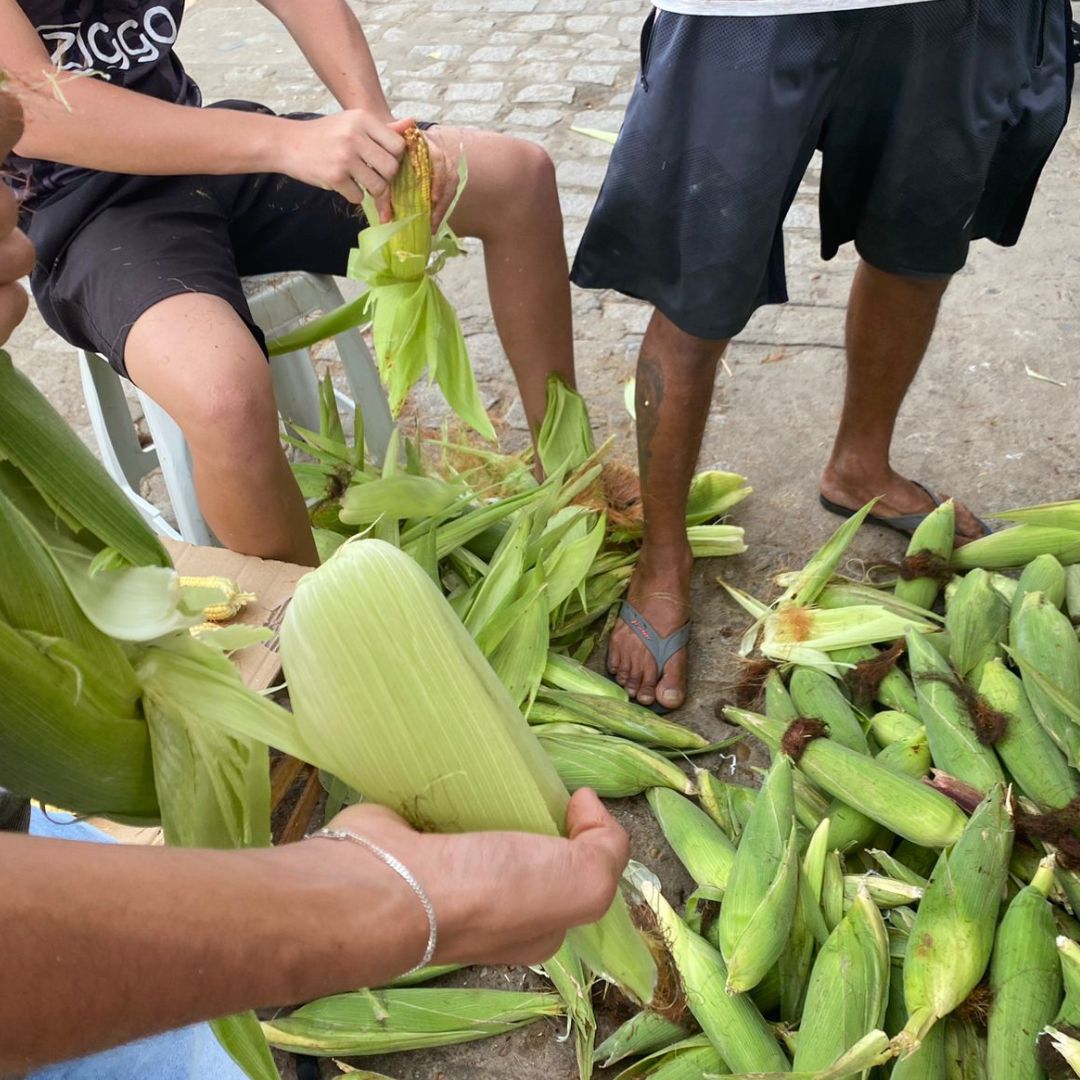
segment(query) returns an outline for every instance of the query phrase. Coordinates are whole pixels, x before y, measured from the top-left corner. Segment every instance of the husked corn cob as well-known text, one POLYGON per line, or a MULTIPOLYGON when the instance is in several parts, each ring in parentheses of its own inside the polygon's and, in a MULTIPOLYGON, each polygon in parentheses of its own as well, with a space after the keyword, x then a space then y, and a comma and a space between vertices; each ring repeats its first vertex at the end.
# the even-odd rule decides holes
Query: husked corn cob
POLYGON ((981 742, 969 712, 954 686, 956 675, 945 661, 919 635, 913 633, 908 636, 908 650, 912 673, 920 703, 920 714, 925 726, 933 759, 938 768, 984 792, 1004 781, 1004 775, 992 747, 981 742))
POLYGON ((419 129, 414 126, 403 132, 407 151, 391 184, 391 197, 395 222, 410 219, 409 223, 390 239, 388 246, 391 253, 390 266, 392 273, 403 280, 414 280, 418 271, 425 269, 431 250, 432 167, 426 139, 419 129))
POLYGON ((793 1062, 794 1072, 812 1072, 826 1069, 870 1032, 881 1027, 884 1020, 888 994, 890 966, 886 929, 878 910, 865 890, 858 890, 849 911, 821 949, 813 967, 793 1062))
POLYGON ((1025 596, 1033 592, 1041 592, 1051 604, 1060 609, 1065 602, 1067 589, 1067 577, 1065 568, 1053 555, 1045 554, 1033 559, 1023 570, 1013 596, 1010 606, 1013 615, 1018 612, 1025 596))
MULTIPOLYGON (((896 772, 876 760, 837 745, 826 738, 813 738, 804 744, 798 762, 800 770, 817 786, 829 794, 844 801, 896 834, 925 847, 947 847, 956 841, 963 831, 966 817, 951 800, 916 780, 896 772)), ((776 753, 787 735, 790 741, 793 734, 783 725, 758 714, 729 707, 724 710, 725 717, 761 738, 776 753)))
POLYGON ((788 691, 799 716, 820 719, 828 725, 831 738, 841 745, 862 753, 870 753, 866 737, 858 717, 832 678, 817 669, 797 667, 791 677, 788 691))
POLYGON ((747 994, 727 994, 724 988, 729 976, 722 955, 702 938, 691 931, 662 896, 654 878, 632 875, 632 879, 656 918, 680 975, 690 1011, 710 1041, 730 1068, 742 1072, 790 1072, 789 1062, 777 1042, 770 1027, 747 994))
POLYGON ((222 576, 182 576, 179 580, 180 587, 216 590, 222 594, 222 600, 218 603, 210 604, 203 608, 203 618, 208 622, 222 622, 233 618, 240 613, 247 604, 253 602, 256 598, 255 594, 241 590, 236 582, 222 576))
POLYGON ((726 889, 736 853, 735 846, 715 823, 701 810, 686 798, 667 788, 652 788, 646 793, 648 801, 662 832, 678 858, 699 887, 711 888, 721 893, 726 889))
POLYGON ((992 957, 990 986, 993 997, 988 1022, 987 1080, 1042 1080, 1044 1074, 1038 1061, 1037 1044, 1040 1031, 1054 1019, 1061 997, 1061 973, 1055 942, 1055 924, 1048 898, 1054 883, 1053 858, 1044 860, 1030 885, 1020 891, 1010 904, 998 928, 992 957))
POLYGON ((792 922, 798 891, 798 849, 791 761, 785 756, 779 756, 766 776, 734 858, 718 923, 719 942, 728 972, 726 988, 729 993, 742 993, 756 986, 777 960, 785 945, 792 922))
MULTIPOLYGON (((915 569, 922 563, 931 567, 936 563, 946 565, 952 553, 955 539, 955 506, 951 499, 944 502, 929 514, 913 533, 907 549, 906 564, 915 569)), ((936 575, 915 577, 908 580, 901 579, 897 581, 894 591, 897 598, 925 609, 932 609, 941 586, 940 578, 936 575)))
POLYGON ((936 1023, 966 999, 983 976, 992 951, 997 917, 1007 876, 1013 838, 1013 827, 1004 787, 999 784, 977 808, 954 847, 941 855, 915 916, 904 964, 905 1001, 910 1015, 907 1024, 894 1043, 902 1055, 912 1052, 936 1023))
POLYGON ((971 678, 976 685, 982 665, 1004 653, 1002 648, 1008 637, 1010 610, 991 583, 989 574, 985 570, 976 569, 965 575, 947 606, 946 617, 946 629, 950 636, 950 662, 961 678, 971 678))
POLYGON ((1021 680, 1007 670, 1002 661, 996 660, 986 665, 978 690, 988 706, 1007 717, 1004 736, 995 744, 995 749, 1022 793, 1043 809, 1060 809, 1080 793, 1077 775, 1053 740, 1037 719, 1026 694, 1021 680))

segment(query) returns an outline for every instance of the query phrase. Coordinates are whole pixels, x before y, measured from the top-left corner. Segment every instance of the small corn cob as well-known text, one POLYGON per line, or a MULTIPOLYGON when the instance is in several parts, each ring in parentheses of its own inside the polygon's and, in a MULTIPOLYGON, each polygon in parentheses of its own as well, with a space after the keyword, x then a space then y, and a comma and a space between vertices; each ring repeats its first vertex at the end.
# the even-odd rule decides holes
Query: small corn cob
POLYGON ((247 604, 253 602, 256 598, 255 594, 241 590, 236 582, 222 576, 181 576, 178 583, 182 589, 189 588, 216 590, 222 594, 222 601, 204 606, 202 613, 204 619, 208 622, 222 622, 233 618, 240 613, 247 604))
POLYGON ((880 910, 907 906, 918 902, 924 894, 924 887, 900 880, 873 873, 858 875, 845 875, 844 880, 845 898, 849 903, 861 892, 865 892, 880 910))
MULTIPOLYGON (((920 723, 910 736, 887 746, 875 756, 875 761, 894 772, 916 779, 921 779, 928 774, 931 764, 931 755, 925 730, 920 723)), ((877 822, 841 799, 836 799, 827 811, 831 821, 830 843, 834 848, 843 852, 863 847, 872 841, 879 828, 877 822)))
POLYGON ((1003 785, 997 786, 976 810, 955 846, 940 858, 916 914, 909 941, 904 968, 905 1001, 910 1015, 906 1027, 895 1040, 896 1049, 905 1055, 914 1051, 934 1025, 967 998, 984 974, 991 954, 998 912, 1008 872, 1014 831, 1003 785))
POLYGON ((532 729, 570 792, 588 786, 604 798, 621 798, 639 794, 652 787, 664 786, 687 795, 696 793, 693 784, 677 766, 653 751, 627 740, 599 734, 590 728, 571 724, 545 724, 532 729))
POLYGON ((1002 647, 1007 640, 1010 610, 993 587, 987 571, 976 569, 962 577, 954 597, 948 603, 946 614, 946 629, 950 636, 950 659, 952 666, 963 679, 971 678, 976 686, 983 664, 1004 654, 1002 647))
POLYGON ((942 1022, 945 1035, 945 1080, 987 1080, 986 1057, 986 1043, 977 1030, 973 1021, 955 1014, 942 1022))
POLYGON ((715 823, 701 810, 686 798, 667 788, 652 788, 646 794, 654 815, 671 848, 699 887, 711 888, 721 893, 726 889, 736 854, 735 846, 715 823))
POLYGON ((993 747, 980 742, 973 720, 953 684, 956 677, 949 665, 923 639, 922 635, 913 633, 908 636, 908 650, 911 669, 920 703, 920 714, 925 726, 934 763, 939 768, 984 792, 1005 780, 993 747))
POLYGON ((910 737, 923 729, 923 723, 910 714, 894 710, 883 710, 872 715, 869 719, 871 730, 876 739, 883 747, 910 737))
POLYGON ((1039 721, 1068 759, 1074 769, 1080 767, 1080 728, 1040 685, 1028 667, 1041 674, 1074 703, 1080 703, 1080 645, 1069 619, 1039 593, 1029 593, 1024 599, 1012 623, 1012 650, 1021 666, 1025 691, 1039 721))
POLYGON ((820 719, 828 725, 831 738, 841 745, 862 753, 869 753, 866 737, 858 717, 847 700, 840 691, 835 680, 818 670, 798 667, 791 676, 789 690, 793 704, 801 717, 820 719))
POLYGON ((868 1033, 881 1027, 886 1011, 890 971, 887 934, 880 913, 865 890, 859 890, 850 910, 830 936, 818 954, 810 979, 793 1065, 794 1072, 811 1072, 826 1069, 868 1033))
POLYGON ((789 1062, 774 1037, 772 1030, 747 994, 729 995, 723 990, 729 975, 721 954, 702 938, 690 931, 661 894, 657 882, 648 875, 635 875, 631 870, 631 878, 656 918, 679 972, 690 1011, 708 1038, 730 1068, 742 1072, 790 1072, 789 1062))
MULTIPOLYGON (((913 533, 906 554, 907 566, 917 567, 922 562, 931 564, 938 561, 946 564, 952 554, 955 537, 955 506, 951 499, 946 501, 929 514, 913 533)), ((897 598, 925 609, 932 609, 942 583, 937 575, 897 581, 894 591, 897 598)))
POLYGON ((995 750, 1024 795, 1043 809, 1060 809, 1080 793, 1077 775, 1035 715, 1020 679, 1006 669, 1001 660, 995 660, 985 666, 978 691, 989 707, 1008 717, 1004 735, 995 745, 995 750))
POLYGON ((1070 529, 1038 525, 1018 525, 978 539, 953 552, 952 565, 955 570, 964 571, 979 567, 991 570, 1001 570, 1025 566, 1041 554, 1052 554, 1064 565, 1080 562, 1080 532, 1070 529))
POLYGON ((594 1063, 597 1067, 606 1069, 628 1057, 646 1056, 671 1046, 685 1039, 689 1033, 685 1028, 654 1012, 643 1011, 636 1014, 624 1023, 594 1050, 594 1063))
POLYGON ((782 755, 776 761, 765 778, 733 862, 718 923, 719 939, 728 974, 726 988, 729 993, 742 993, 756 986, 777 960, 785 945, 791 925, 798 893, 798 849, 791 761, 782 755))
POLYGON ((411 218, 410 223, 391 238, 388 245, 391 256, 390 268, 395 277, 411 282, 426 268, 431 251, 432 168, 426 139, 419 129, 414 126, 402 133, 408 150, 391 184, 391 197, 395 222, 411 218))
POLYGON ((919 1047, 909 1056, 899 1058, 894 1064, 890 1080, 946 1080, 946 1033, 944 1024, 936 1024, 929 1032, 919 1047))
POLYGON ((987 1066, 988 1080, 1042 1080, 1044 1074, 1037 1059, 1037 1040, 1042 1029, 1053 1020, 1061 998, 1061 973, 1055 942, 1055 924, 1048 898, 1054 883, 1054 862, 1049 858, 1044 860, 1030 885, 1019 892, 1010 904, 998 928, 992 959, 990 984, 993 997, 988 1023, 988 1045, 987 1066))
POLYGON ((613 698, 624 702, 629 700, 629 694, 616 683, 566 655, 550 651, 544 673, 544 683, 564 691, 585 695, 598 695, 613 698))
MULTIPOLYGON (((896 772, 876 760, 837 745, 825 738, 813 738, 803 746, 798 762, 800 770, 820 789, 850 805, 894 833, 925 847, 947 847, 956 841, 963 831, 966 817, 951 800, 914 779, 896 772)), ((786 734, 791 737, 785 726, 760 715, 729 707, 724 710, 725 717, 761 738, 775 753, 780 751, 786 734)))
POLYGON ((1018 612, 1025 596, 1033 592, 1041 592, 1056 607, 1060 609, 1065 602, 1067 590, 1067 571, 1053 555, 1046 554, 1037 557, 1026 566, 1021 574, 1010 605, 1013 615, 1018 612))
POLYGON ((724 782, 707 770, 695 768, 695 780, 701 804, 711 819, 722 828, 730 840, 737 844, 757 796, 757 789, 724 782))
POLYGON ((728 1067, 705 1035, 695 1035, 654 1053, 626 1068, 616 1076, 613 1080, 700 1080, 705 1075, 725 1072, 728 1067))

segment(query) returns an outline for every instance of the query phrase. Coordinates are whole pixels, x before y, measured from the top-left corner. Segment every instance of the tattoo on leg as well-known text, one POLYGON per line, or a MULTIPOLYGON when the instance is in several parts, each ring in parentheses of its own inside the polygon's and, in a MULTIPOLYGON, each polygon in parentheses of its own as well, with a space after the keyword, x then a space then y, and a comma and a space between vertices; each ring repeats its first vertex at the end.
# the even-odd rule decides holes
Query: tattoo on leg
POLYGON ((643 354, 639 360, 635 392, 635 405, 637 417, 637 431, 640 477, 643 488, 647 485, 652 457, 652 444, 659 422, 660 410, 664 395, 664 381, 660 361, 643 354))

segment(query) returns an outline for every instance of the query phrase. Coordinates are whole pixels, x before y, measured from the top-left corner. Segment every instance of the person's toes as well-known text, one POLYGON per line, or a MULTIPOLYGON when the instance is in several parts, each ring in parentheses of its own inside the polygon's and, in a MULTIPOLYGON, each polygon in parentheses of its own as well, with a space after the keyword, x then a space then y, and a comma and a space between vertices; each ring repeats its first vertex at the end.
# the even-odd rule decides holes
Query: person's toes
POLYGON ((609 674, 616 678, 622 668, 622 652, 617 638, 613 636, 609 642, 606 666, 609 674))
POLYGON ((639 704, 646 706, 652 705, 656 700, 656 676, 644 678, 635 698, 639 704))
POLYGON ((661 706, 670 709, 680 708, 685 701, 686 693, 687 665, 687 651, 683 648, 669 662, 656 688, 656 699, 661 706))
POLYGON ((957 546, 961 546, 984 535, 983 526, 973 513, 959 502, 956 506, 956 534, 957 546))

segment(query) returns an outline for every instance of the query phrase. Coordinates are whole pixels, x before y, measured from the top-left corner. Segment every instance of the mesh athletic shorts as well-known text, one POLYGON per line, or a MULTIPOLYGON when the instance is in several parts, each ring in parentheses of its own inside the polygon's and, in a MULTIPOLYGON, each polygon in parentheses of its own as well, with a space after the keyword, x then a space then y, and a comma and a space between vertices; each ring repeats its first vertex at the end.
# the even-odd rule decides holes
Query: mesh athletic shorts
POLYGON ((1016 243, 1042 169, 1065 124, 1072 81, 1068 0, 935 0, 892 7, 779 17, 706 17, 653 12, 643 29, 641 72, 598 199, 574 262, 572 281, 586 288, 609 288, 650 302, 687 333, 710 340, 737 335, 758 306, 787 300, 782 223, 815 149, 823 151, 820 210, 823 258, 829 259, 849 240, 872 266, 898 274, 948 276, 963 267, 971 240, 984 237, 1004 246, 1016 243))
MULTIPOLYGON (((25 227, 37 248, 38 262, 30 283, 39 309, 49 326, 73 345, 102 354, 125 377, 124 353, 128 332, 140 315, 162 300, 186 291, 219 296, 234 308, 265 352, 264 336, 252 319, 240 279, 245 276, 298 270, 341 275, 365 221, 359 209, 340 196, 277 174, 218 176, 143 177, 98 173, 68 186, 26 215, 25 227)), ((215 107, 268 111, 246 102, 225 102, 215 107)))

